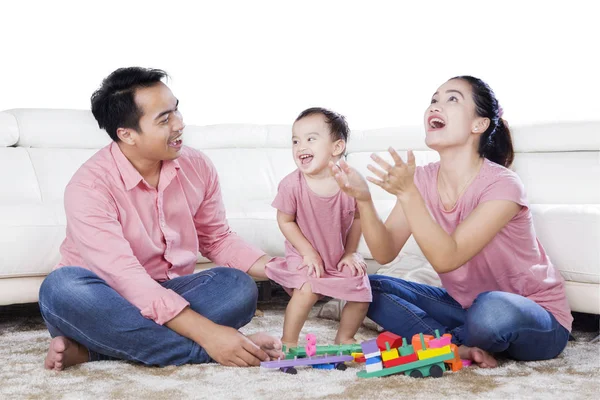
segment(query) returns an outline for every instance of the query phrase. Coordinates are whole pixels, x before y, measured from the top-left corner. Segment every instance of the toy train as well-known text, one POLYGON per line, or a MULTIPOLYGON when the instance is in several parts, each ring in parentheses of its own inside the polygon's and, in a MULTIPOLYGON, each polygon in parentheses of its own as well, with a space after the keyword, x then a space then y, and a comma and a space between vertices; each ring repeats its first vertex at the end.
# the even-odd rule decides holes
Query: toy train
POLYGON ((383 332, 375 339, 363 342, 361 345, 363 356, 359 361, 365 361, 365 370, 358 372, 357 376, 362 378, 379 377, 401 373, 413 377, 425 377, 430 376, 437 378, 442 376, 446 366, 453 371, 457 371, 464 367, 458 353, 457 346, 451 343, 451 334, 445 334, 441 337, 436 329, 435 336, 419 334, 412 337, 411 345, 407 344, 407 340, 390 332, 383 332))

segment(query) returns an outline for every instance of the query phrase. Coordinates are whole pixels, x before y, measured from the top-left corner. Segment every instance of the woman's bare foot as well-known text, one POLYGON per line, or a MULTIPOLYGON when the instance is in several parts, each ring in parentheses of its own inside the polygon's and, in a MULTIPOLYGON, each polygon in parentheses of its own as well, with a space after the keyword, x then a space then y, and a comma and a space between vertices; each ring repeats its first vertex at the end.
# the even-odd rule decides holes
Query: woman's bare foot
POLYGON ((494 357, 487 352, 479 348, 475 347, 470 347, 462 345, 458 347, 458 350, 460 358, 470 360, 477 364, 482 368, 493 368, 497 367, 497 362, 494 357))
POLYGON ((282 342, 278 339, 263 332, 261 332, 246 336, 258 346, 273 360, 280 358, 286 358, 282 351, 282 342))
POLYGON ((62 336, 52 338, 44 365, 46 369, 55 370, 59 371, 74 365, 90 361, 89 360, 89 354, 86 348, 74 341, 62 336))

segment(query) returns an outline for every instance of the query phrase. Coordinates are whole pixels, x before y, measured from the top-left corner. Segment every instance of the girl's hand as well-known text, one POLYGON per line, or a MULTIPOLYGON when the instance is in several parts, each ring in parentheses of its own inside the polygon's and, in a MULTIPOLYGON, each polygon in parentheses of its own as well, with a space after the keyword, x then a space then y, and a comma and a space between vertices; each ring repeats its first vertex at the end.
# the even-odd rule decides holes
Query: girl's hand
POLYGON ((308 267, 307 275, 313 275, 317 278, 320 278, 324 273, 323 261, 322 260, 318 253, 314 253, 303 257, 303 262, 298 269, 301 269, 305 267, 308 267))
POLYGON ((388 192, 398 197, 411 191, 416 188, 414 181, 414 175, 416 167, 414 154, 409 149, 406 164, 396 151, 391 146, 388 150, 394 160, 394 165, 392 166, 376 154, 372 154, 371 158, 385 171, 382 171, 374 166, 368 164, 368 169, 380 178, 367 177, 367 180, 379 186, 388 192))
POLYGON ((351 168, 344 160, 340 160, 339 166, 332 162, 329 163, 329 167, 331 172, 342 191, 359 201, 367 201, 371 200, 371 194, 367 183, 363 176, 353 168, 351 168))
POLYGON ((367 267, 366 263, 363 258, 359 253, 351 253, 349 254, 345 254, 340 261, 337 266, 337 270, 341 271, 343 267, 347 267, 351 269, 353 276, 364 276, 366 273, 367 267))

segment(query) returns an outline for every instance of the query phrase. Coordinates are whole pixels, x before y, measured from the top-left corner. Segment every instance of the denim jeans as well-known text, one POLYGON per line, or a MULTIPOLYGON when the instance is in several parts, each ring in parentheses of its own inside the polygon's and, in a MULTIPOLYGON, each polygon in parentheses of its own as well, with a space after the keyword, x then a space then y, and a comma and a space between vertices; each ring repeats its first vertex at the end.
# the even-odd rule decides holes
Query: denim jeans
POLYGON ((514 359, 526 361, 551 359, 560 354, 566 346, 570 335, 568 330, 559 324, 552 314, 533 301, 519 295, 497 291, 486 292, 479 294, 471 306, 466 310, 447 293, 445 289, 380 275, 372 275, 370 279, 373 295, 373 300, 367 316, 387 330, 407 338, 419 333, 434 335, 436 328, 440 334, 449 333, 453 335, 452 343, 480 348, 491 353, 504 353, 514 359))
MULTIPOLYGON (((52 337, 65 336, 85 346, 90 351, 90 361, 113 359, 122 359, 149 365, 161 366, 213 362, 206 351, 193 341, 164 326, 142 316, 140 310, 126 300, 94 273, 81 267, 62 267, 50 273, 41 285, 39 297, 40 310, 52 337)), ((258 293, 254 281, 244 272, 231 268, 220 267, 177 278, 161 283, 163 287, 173 290, 189 301, 191 309, 218 324, 238 329, 248 323, 254 316, 258 293)))

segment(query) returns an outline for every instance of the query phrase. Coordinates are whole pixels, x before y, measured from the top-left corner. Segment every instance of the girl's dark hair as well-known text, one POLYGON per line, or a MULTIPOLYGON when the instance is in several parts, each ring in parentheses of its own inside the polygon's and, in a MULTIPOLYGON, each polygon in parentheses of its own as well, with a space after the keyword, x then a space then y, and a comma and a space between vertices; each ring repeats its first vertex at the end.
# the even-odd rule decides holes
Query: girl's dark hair
POLYGON ((91 110, 100 128, 105 129, 114 142, 118 142, 117 128, 129 128, 139 131, 139 121, 144 112, 136 105, 134 97, 135 89, 153 86, 168 76, 164 70, 135 67, 117 69, 104 79, 100 88, 91 95, 91 110))
POLYGON ((451 79, 459 79, 468 82, 471 86, 477 115, 485 118, 489 118, 490 124, 487 130, 481 135, 478 150, 480 156, 484 157, 491 161, 508 168, 512 164, 514 157, 514 152, 511 135, 508 125, 502 118, 502 111, 492 89, 483 80, 470 76, 458 76, 451 79))
POLYGON ((347 144, 350 133, 349 127, 344 116, 328 109, 319 107, 313 107, 302 111, 296 119, 295 122, 310 115, 319 114, 323 115, 325 118, 325 122, 329 125, 332 139, 335 141, 342 139, 347 144))

